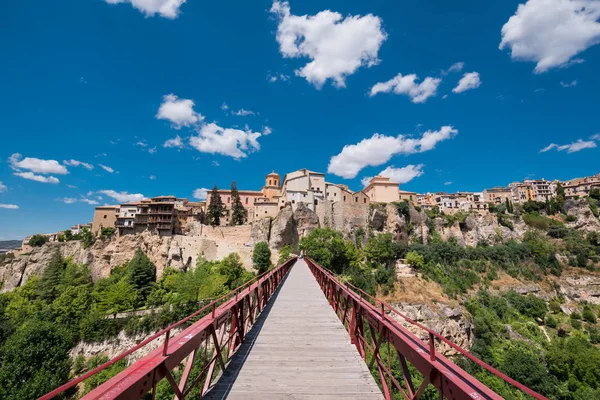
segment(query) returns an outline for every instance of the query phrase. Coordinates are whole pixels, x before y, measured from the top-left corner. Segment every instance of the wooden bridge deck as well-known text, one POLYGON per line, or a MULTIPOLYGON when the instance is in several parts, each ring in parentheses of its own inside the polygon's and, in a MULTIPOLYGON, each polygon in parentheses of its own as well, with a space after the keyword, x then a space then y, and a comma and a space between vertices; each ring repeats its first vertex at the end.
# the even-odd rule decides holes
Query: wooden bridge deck
POLYGON ((244 400, 263 399, 383 399, 381 392, 350 339, 348 334, 326 299, 314 277, 303 260, 298 260, 279 290, 263 312, 252 330, 248 332, 244 343, 230 362, 225 373, 205 398, 212 399, 240 399, 244 400))

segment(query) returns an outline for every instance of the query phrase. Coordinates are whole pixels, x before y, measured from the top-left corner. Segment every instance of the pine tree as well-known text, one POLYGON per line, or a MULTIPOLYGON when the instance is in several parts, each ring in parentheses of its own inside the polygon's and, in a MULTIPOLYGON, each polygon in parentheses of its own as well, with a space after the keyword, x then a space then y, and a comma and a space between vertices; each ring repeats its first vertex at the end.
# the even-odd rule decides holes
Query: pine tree
POLYGON ((505 198, 506 211, 511 214, 512 214, 514 210, 513 207, 512 202, 510 201, 508 197, 505 198))
POLYGON ((211 197, 207 213, 208 221, 211 225, 216 226, 220 225, 220 220, 221 216, 223 216, 225 208, 217 188, 216 183, 211 192, 211 197))
POLYGON ((58 249, 56 249, 51 258, 50 262, 44 271, 39 283, 39 297, 49 303, 56 299, 59 295, 59 288, 66 268, 66 264, 58 249))
POLYGON ((260 242, 255 245, 252 257, 254 269, 256 269, 258 274, 261 274, 269 270, 271 266, 271 252, 267 243, 265 242, 260 242))
POLYGON ((232 210, 232 214, 230 224, 233 225, 241 225, 245 223, 245 209, 242 204, 237 187, 235 182, 232 182, 231 187, 232 210))
POLYGON ((141 295, 141 300, 145 300, 151 291, 156 278, 156 269, 154 265, 146 255, 139 249, 138 249, 133 259, 129 263, 128 268, 129 278, 129 282, 137 291, 141 295))

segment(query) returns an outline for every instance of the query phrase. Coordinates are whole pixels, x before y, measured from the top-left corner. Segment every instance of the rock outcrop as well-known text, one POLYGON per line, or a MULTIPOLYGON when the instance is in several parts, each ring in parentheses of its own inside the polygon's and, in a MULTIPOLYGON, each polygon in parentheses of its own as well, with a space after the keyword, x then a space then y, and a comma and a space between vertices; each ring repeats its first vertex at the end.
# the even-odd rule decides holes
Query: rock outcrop
POLYGON ((271 225, 271 233, 269 241, 270 247, 277 249, 289 244, 295 252, 298 248, 298 232, 295 218, 291 203, 287 203, 274 220, 271 225))
POLYGON ((255 244, 260 242, 264 242, 268 243, 269 242, 271 227, 271 218, 265 218, 252 223, 252 227, 250 237, 250 239, 247 244, 250 246, 254 246, 255 244))
POLYGON ((594 216, 587 201, 588 200, 566 200, 563 206, 563 211, 565 214, 574 216, 577 219, 573 222, 567 222, 567 227, 586 232, 600 232, 600 219, 594 216))
POLYGON ((293 214, 296 222, 297 231, 300 239, 306 236, 313 230, 320 227, 319 219, 316 213, 307 207, 306 203, 299 203, 296 208, 293 214))

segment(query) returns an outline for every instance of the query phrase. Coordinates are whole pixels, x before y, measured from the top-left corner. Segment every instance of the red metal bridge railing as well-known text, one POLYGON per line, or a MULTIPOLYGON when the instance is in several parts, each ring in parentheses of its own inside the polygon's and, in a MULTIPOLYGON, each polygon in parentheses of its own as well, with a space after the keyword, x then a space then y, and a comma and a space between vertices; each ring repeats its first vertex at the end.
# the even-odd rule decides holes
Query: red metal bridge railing
POLYGON ((163 344, 106 382, 85 395, 82 399, 138 399, 151 392, 154 399, 158 382, 166 378, 177 399, 185 399, 191 394, 198 396, 193 390, 199 391, 200 396, 204 395, 210 387, 218 369, 224 370, 227 363, 243 343, 246 334, 296 261, 295 257, 274 269, 258 276, 222 297, 208 304, 189 316, 161 330, 130 349, 122 353, 105 363, 43 396, 38 400, 49 400, 74 388, 82 382, 142 348, 164 337, 163 344), (182 373, 178 383, 175 379, 174 370, 182 373), (171 337, 172 331, 182 329, 177 335, 171 337), (185 323, 192 323, 187 328, 185 323))
POLYGON ((501 397, 441 354, 436 349, 435 339, 440 340, 491 373, 536 399, 544 400, 548 399, 490 366, 439 334, 405 316, 389 304, 372 296, 349 283, 342 283, 330 272, 312 260, 304 258, 332 307, 350 334, 351 340, 364 360, 368 363, 369 369, 376 365, 385 399, 392 399, 395 393, 399 393, 406 399, 418 399, 430 383, 440 392, 440 398, 452 399, 503 399, 501 397), (429 334, 429 342, 425 343, 395 320, 386 315, 386 312, 393 313, 429 334), (392 372, 391 360, 392 356, 391 347, 395 350, 401 369, 402 385, 392 372), (407 362, 411 363, 424 377, 420 386, 415 390, 407 362), (385 357, 381 354, 386 350, 385 357), (364 332, 368 329, 368 335, 364 332))

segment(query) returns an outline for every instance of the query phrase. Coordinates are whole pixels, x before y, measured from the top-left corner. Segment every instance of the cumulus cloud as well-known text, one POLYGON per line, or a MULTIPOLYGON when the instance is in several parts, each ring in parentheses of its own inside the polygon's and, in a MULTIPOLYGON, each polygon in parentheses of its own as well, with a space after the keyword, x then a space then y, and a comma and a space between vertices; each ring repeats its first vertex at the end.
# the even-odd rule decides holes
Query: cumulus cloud
POLYGON ((446 70, 443 70, 441 71, 442 75, 447 75, 453 72, 461 72, 464 67, 465 63, 463 62, 457 62, 453 64, 446 70))
POLYGON ((105 195, 114 199, 120 203, 125 203, 137 201, 140 201, 146 197, 142 194, 131 194, 125 191, 118 192, 113 190, 101 190, 97 192, 104 195, 105 195))
POLYGON ((168 148, 183 148, 184 144, 182 138, 178 135, 175 136, 177 137, 167 140, 163 145, 163 147, 168 148))
POLYGON ((328 172, 347 179, 353 178, 364 168, 368 166, 378 166, 387 163, 393 155, 401 154, 405 155, 424 152, 431 150, 440 142, 454 137, 459 132, 451 126, 443 126, 437 131, 427 131, 419 138, 414 138, 403 135, 393 136, 387 136, 376 133, 370 138, 364 139, 356 144, 350 145, 346 145, 339 154, 332 157, 328 167, 328 172))
POLYGON ((108 166, 102 164, 98 164, 101 168, 110 173, 114 173, 115 172, 114 169, 108 166))
POLYGON ((26 172, 15 172, 14 175, 25 179, 32 180, 37 182, 46 183, 57 184, 60 182, 59 179, 53 176, 46 176, 34 174, 33 172, 28 171, 26 172))
POLYGON ((0 181, 0 193, 5 191, 7 190, 7 186, 2 183, 2 181, 0 181))
POLYGON ((199 189, 195 189, 193 193, 193 198, 198 200, 202 201, 206 200, 207 196, 207 194, 210 189, 204 188, 197 188, 199 189))
POLYGON ((108 4, 130 3, 135 8, 148 17, 154 16, 156 14, 166 18, 173 19, 177 18, 180 12, 179 8, 188 0, 105 0, 108 4))
POLYGON ((70 160, 64 160, 63 163, 68 166, 78 167, 80 166, 92 171, 93 167, 91 164, 83 162, 76 160, 72 159, 70 160))
POLYGON ((238 159, 246 157, 248 153, 260 150, 260 145, 257 140, 264 134, 258 132, 253 132, 248 129, 244 130, 229 128, 224 128, 214 123, 204 125, 198 129, 198 135, 192 136, 189 140, 190 145, 199 151, 205 153, 226 155, 238 159))
POLYGON ((152 175, 150 175, 149 178, 151 180, 155 180, 156 178, 156 176, 152 175))
POLYGON ((542 153, 555 149, 558 151, 565 151, 568 153, 572 153, 580 151, 585 149, 596 148, 597 146, 593 140, 585 141, 579 138, 578 140, 569 144, 560 145, 552 143, 539 151, 542 153))
POLYGON ((246 116, 253 115, 257 114, 253 111, 247 110, 246 110, 242 108, 242 109, 239 110, 231 113, 234 115, 239 116, 246 116))
POLYGON ((291 76, 280 73, 272 75, 270 73, 267 77, 267 80, 272 83, 279 81, 287 81, 291 78, 289 77, 291 76))
POLYGON ((47 160, 28 157, 22 158, 22 154, 15 153, 10 156, 9 161, 12 168, 16 170, 24 169, 35 173, 48 174, 52 173, 61 175, 68 174, 67 168, 55 160, 47 160))
POLYGON ((202 115, 194 110, 195 101, 188 99, 179 99, 175 94, 168 94, 163 97, 163 102, 160 106, 156 118, 170 121, 173 128, 178 129, 182 127, 192 127, 201 122, 204 118, 202 115))
POLYGON ((268 126, 265 126, 263 129, 263 135, 267 136, 271 134, 272 133, 272 129, 268 126))
POLYGON ((596 140, 600 141, 600 133, 596 134, 595 134, 590 137, 590 139, 595 140, 596 140))
MULTIPOLYGON (((422 170, 424 166, 423 164, 413 165, 412 164, 404 167, 399 168, 395 168, 393 165, 389 166, 377 175, 387 177, 392 181, 401 184, 407 183, 415 178, 423 175, 424 171, 422 170)), ((373 177, 366 177, 361 180, 362 184, 366 187, 372 178, 373 177)))
POLYGON ((570 82, 565 82, 561 81, 560 84, 562 87, 567 88, 576 86, 578 82, 577 80, 574 80, 570 82))
POLYGON ((0 203, 0 209, 19 209, 18 205, 10 204, 4 204, 0 203))
POLYGON ((502 38, 499 49, 511 49, 511 59, 536 62, 535 73, 542 73, 554 68, 567 66, 576 63, 584 62, 580 59, 572 59, 578 54, 590 47, 600 42, 600 23, 597 22, 600 17, 600 2, 596 0, 531 0, 519 5, 516 12, 502 27, 502 38))
POLYGON ((274 1, 270 11, 278 17, 278 27, 276 37, 282 55, 287 58, 308 57, 311 61, 301 68, 295 71, 295 75, 303 77, 318 88, 322 87, 328 79, 332 79, 335 87, 344 87, 346 77, 354 73, 360 67, 365 66, 370 67, 379 63, 378 52, 387 35, 382 28, 382 21, 379 17, 369 14, 362 16, 350 16, 344 17, 339 13, 328 10, 322 11, 314 15, 307 15, 299 16, 291 14, 289 2, 274 1))
POLYGON ((415 82, 418 78, 416 74, 412 74, 404 76, 400 73, 389 81, 376 83, 370 90, 370 97, 374 96, 379 93, 388 93, 392 92, 396 94, 401 94, 408 95, 413 103, 423 103, 430 97, 435 96, 438 87, 442 79, 437 78, 427 77, 420 83, 415 82))
POLYGON ((77 202, 77 198, 63 198, 58 200, 66 204, 72 204, 77 202))
POLYGON ((473 72, 469 73, 465 73, 460 80, 458 84, 451 92, 457 93, 461 93, 465 91, 477 88, 481 85, 481 81, 480 76, 478 72, 473 72))

